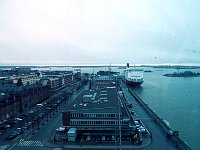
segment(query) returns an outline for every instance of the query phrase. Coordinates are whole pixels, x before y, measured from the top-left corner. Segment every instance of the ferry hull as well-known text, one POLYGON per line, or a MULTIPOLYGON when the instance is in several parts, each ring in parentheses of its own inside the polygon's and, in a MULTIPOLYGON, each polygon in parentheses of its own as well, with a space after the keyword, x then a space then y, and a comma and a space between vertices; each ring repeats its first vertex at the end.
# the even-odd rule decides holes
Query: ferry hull
POLYGON ((126 79, 126 84, 130 86, 136 87, 140 86, 143 82, 144 81, 139 82, 135 82, 127 80, 126 79))

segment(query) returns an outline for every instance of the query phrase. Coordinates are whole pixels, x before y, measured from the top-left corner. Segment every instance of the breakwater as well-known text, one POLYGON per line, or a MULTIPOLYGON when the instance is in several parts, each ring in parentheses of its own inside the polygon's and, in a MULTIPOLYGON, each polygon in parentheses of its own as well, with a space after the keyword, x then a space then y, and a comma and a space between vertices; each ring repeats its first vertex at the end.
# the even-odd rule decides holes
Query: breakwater
POLYGON ((191 150, 191 149, 179 136, 179 135, 178 131, 174 131, 165 123, 163 119, 158 116, 155 112, 150 109, 146 103, 144 103, 144 101, 130 88, 129 87, 129 91, 135 99, 149 115, 154 121, 166 136, 166 138, 172 142, 176 148, 176 149, 181 150, 191 150))

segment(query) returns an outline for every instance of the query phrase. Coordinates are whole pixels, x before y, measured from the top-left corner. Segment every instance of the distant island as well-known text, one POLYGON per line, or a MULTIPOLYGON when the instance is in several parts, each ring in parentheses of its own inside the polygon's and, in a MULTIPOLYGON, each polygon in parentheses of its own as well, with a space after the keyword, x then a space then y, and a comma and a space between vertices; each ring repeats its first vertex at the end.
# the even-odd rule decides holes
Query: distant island
POLYGON ((154 72, 151 70, 144 70, 144 72, 154 72))
POLYGON ((165 74, 162 76, 173 77, 200 77, 200 73, 198 71, 198 73, 190 71, 185 71, 183 72, 175 72, 171 74, 165 74))

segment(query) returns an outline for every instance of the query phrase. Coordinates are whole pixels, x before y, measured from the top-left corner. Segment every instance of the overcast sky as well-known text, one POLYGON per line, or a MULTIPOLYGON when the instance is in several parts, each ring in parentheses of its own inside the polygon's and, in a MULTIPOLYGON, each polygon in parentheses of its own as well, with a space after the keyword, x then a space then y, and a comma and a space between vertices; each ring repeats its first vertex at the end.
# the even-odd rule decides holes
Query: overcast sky
POLYGON ((127 62, 138 64, 171 63, 200 63, 200 0, 0 0, 0 65, 14 64, 20 65, 61 65, 84 64, 110 64, 124 64, 127 62))

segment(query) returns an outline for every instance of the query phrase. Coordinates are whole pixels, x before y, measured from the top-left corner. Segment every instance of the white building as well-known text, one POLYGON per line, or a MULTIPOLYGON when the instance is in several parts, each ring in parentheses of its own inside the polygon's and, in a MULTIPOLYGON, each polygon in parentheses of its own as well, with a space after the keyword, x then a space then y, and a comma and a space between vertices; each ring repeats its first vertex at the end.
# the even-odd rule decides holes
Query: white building
POLYGON ((77 129, 75 128, 70 128, 68 131, 68 141, 76 141, 77 133, 77 129))

